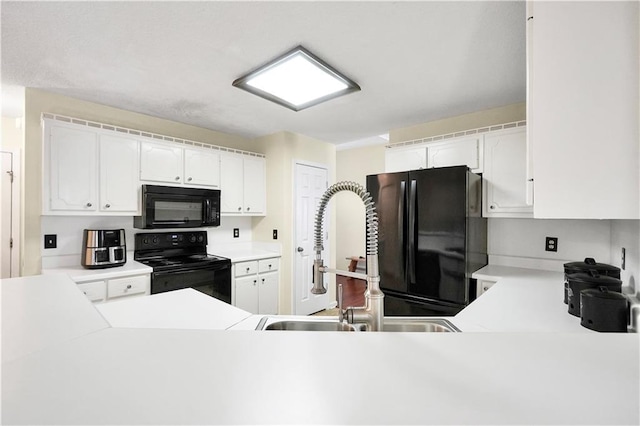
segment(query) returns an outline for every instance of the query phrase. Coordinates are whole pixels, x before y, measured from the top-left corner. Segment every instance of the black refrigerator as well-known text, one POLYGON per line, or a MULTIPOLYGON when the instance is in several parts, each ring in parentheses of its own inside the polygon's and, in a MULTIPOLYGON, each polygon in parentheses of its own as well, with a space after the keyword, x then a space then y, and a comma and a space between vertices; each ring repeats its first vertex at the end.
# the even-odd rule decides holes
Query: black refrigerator
POLYGON ((465 165, 367 176, 367 188, 374 200, 379 222, 379 257, 380 285, 385 295, 384 304, 385 316, 447 316, 454 315, 476 298, 475 281, 471 279, 471 274, 487 264, 487 221, 482 216, 482 177, 471 172, 465 165))

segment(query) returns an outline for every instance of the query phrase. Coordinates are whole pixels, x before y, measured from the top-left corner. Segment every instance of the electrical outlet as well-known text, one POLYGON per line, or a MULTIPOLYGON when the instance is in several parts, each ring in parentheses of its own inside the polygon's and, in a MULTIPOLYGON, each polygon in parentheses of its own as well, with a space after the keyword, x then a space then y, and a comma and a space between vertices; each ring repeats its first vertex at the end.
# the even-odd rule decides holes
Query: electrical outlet
POLYGON ((545 244, 545 251, 556 252, 557 252, 558 246, 558 238, 556 237, 546 237, 545 244))
POLYGON ((235 238, 239 238, 239 228, 234 228, 233 231, 233 237, 235 238))
POLYGON ((45 234, 44 237, 44 248, 47 249, 53 249, 57 248, 57 234, 45 234))
POLYGON ((277 229, 274 229, 273 232, 273 239, 276 240, 278 239, 278 233, 277 229))

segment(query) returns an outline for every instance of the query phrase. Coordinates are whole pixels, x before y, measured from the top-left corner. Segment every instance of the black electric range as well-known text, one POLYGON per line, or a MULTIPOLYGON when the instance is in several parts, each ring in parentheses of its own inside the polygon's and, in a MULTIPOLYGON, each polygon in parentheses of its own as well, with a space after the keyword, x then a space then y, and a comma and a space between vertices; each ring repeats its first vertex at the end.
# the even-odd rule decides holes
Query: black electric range
POLYGON ((207 231, 180 231, 178 232, 141 233, 135 234, 134 260, 153 268, 150 293, 154 294, 186 288, 191 288, 231 304, 231 261, 226 258, 207 254, 207 231))

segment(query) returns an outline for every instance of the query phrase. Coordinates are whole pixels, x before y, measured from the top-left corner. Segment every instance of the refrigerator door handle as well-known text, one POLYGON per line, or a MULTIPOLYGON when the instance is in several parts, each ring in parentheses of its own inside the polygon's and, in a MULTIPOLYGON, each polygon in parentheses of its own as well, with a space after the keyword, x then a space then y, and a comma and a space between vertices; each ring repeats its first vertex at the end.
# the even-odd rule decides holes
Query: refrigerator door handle
POLYGON ((415 243, 416 211, 417 181, 412 179, 410 185, 408 208, 408 225, 407 270, 409 277, 409 284, 415 283, 415 243))
POLYGON ((406 183, 403 179, 400 183, 400 201, 398 207, 398 231, 400 247, 402 248, 402 261, 404 265, 404 280, 406 283, 407 277, 407 249, 405 243, 405 238, 406 234, 405 230, 406 214, 406 200, 407 194, 406 187, 406 183))

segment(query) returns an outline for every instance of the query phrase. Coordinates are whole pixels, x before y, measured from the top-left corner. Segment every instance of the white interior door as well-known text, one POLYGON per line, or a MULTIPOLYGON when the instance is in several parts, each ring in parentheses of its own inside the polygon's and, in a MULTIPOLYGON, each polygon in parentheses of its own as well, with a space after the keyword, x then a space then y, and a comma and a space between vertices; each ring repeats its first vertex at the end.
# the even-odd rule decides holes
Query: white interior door
POLYGON ((13 173, 12 164, 12 154, 8 152, 0 152, 1 156, 1 167, 0 200, 1 204, 0 225, 0 278, 7 278, 11 277, 12 254, 12 188, 13 173))
MULTIPOLYGON (((328 174, 326 168, 297 163, 295 167, 295 233, 294 274, 295 280, 293 284, 294 313, 298 315, 307 315, 330 307, 331 303, 328 292, 321 295, 311 294, 313 261, 315 257, 314 246, 314 222, 317 207, 321 197, 327 188, 328 182, 328 174)), ((325 214, 323 229, 323 251, 322 256, 327 266, 329 257, 328 236, 328 215, 325 214)), ((325 275, 325 283, 329 283, 329 277, 325 275)))

